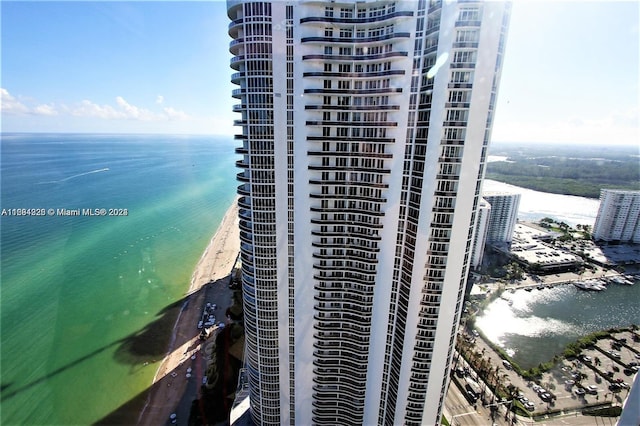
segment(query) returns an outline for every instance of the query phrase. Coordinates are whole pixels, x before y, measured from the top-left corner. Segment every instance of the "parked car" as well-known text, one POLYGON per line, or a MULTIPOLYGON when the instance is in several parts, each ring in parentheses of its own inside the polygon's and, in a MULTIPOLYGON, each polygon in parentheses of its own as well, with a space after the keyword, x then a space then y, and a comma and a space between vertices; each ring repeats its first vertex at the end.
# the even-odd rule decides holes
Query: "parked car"
POLYGON ((583 388, 579 388, 579 387, 574 390, 575 395, 582 396, 586 394, 585 390, 583 388))
POLYGON ((588 393, 593 394, 597 394, 598 390, 598 388, 594 385, 589 385, 586 389, 588 393))

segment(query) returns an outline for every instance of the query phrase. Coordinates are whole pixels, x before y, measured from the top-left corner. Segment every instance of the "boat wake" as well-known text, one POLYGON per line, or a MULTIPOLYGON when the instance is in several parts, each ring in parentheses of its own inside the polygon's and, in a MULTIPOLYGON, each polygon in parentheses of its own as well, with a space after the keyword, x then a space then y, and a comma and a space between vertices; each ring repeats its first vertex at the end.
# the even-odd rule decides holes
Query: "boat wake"
POLYGON ((111 169, 107 168, 101 168, 103 169, 98 169, 74 175, 58 180, 48 181, 42 182, 38 182, 38 184, 49 184, 60 183, 65 182, 72 179, 91 174, 109 171, 111 169))

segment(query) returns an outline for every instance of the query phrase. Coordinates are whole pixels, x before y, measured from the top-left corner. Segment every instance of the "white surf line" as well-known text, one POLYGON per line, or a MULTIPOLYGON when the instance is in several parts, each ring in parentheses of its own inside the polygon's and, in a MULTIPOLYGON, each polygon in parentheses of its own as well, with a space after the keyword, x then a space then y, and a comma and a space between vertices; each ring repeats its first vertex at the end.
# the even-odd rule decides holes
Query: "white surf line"
POLYGON ((58 180, 42 182, 38 182, 38 184, 44 184, 59 183, 63 182, 79 177, 91 174, 109 171, 111 169, 107 168, 101 168, 103 169, 98 169, 78 174, 70 176, 69 177, 58 180))

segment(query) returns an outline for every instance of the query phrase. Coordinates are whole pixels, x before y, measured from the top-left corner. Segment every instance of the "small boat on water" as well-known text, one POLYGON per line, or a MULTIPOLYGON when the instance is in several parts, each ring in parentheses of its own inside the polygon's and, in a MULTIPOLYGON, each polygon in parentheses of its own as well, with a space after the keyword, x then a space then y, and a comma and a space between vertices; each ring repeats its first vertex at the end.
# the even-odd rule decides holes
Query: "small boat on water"
POLYGON ((608 277, 608 281, 615 284, 628 285, 632 285, 635 283, 634 282, 623 276, 619 275, 619 276, 608 277))
POLYGON ((573 283, 577 288, 588 291, 601 291, 606 289, 607 288, 603 285, 595 281, 574 281, 573 283))

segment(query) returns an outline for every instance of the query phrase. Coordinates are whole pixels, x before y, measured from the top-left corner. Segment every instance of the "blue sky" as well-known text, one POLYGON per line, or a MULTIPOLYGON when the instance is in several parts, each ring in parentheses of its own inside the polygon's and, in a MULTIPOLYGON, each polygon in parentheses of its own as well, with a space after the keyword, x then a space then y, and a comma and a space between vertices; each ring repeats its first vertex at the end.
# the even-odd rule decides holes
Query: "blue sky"
MULTIPOLYGON (((228 23, 225 1, 171 2, 58 2, 2 1, 1 53, 2 131, 233 134, 232 120, 239 118, 231 110, 236 100, 231 98, 228 23)), ((612 143, 637 144, 639 140, 639 2, 514 0, 513 10, 492 140, 508 142, 612 143)))

